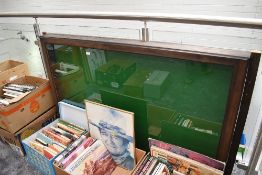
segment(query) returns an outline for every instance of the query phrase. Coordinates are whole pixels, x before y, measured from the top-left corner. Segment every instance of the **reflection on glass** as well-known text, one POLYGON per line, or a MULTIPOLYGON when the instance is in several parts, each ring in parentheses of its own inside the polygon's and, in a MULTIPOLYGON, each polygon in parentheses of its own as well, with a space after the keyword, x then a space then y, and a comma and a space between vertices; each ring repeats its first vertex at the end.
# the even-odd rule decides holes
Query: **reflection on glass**
POLYGON ((57 45, 48 45, 49 57, 51 63, 52 73, 55 78, 57 91, 62 99, 66 99, 78 103, 83 103, 84 99, 87 99, 126 110, 131 111, 135 113, 135 123, 136 147, 146 150, 148 149, 147 137, 151 137, 184 147, 204 154, 215 158, 219 142, 232 75, 232 67, 214 64, 209 64, 191 61, 163 57, 104 50, 57 45))

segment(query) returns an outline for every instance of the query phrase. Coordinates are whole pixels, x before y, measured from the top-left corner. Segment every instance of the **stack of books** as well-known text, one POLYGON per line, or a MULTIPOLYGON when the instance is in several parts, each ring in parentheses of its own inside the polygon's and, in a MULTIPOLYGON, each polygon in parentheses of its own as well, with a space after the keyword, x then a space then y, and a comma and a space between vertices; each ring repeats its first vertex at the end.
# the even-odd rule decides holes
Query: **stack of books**
POLYGON ((170 175, 169 171, 165 163, 164 163, 159 159, 148 154, 140 165, 138 169, 135 171, 134 175, 170 175))
POLYGON ((20 100, 27 95, 36 88, 36 86, 25 84, 19 84, 9 83, 4 86, 2 90, 3 92, 2 96, 0 98, 0 105, 2 105, 7 106, 20 100))
POLYGON ((86 136, 82 134, 86 133, 86 130, 82 128, 71 123, 66 122, 62 120, 60 120, 54 125, 43 129, 42 132, 38 133, 35 140, 30 141, 30 146, 45 156, 46 158, 51 159, 60 153, 64 150, 70 148, 72 143, 82 143, 86 136))
POLYGON ((173 145, 160 141, 153 139, 149 139, 150 150, 150 154, 147 155, 139 166, 135 171, 134 175, 167 175, 171 174, 178 175, 200 174, 211 175, 223 175, 223 171, 225 167, 225 163, 218 161, 201 154, 173 145))
POLYGON ((56 158, 54 164, 69 174, 80 175, 86 174, 90 174, 99 175, 97 174, 109 175, 114 171, 117 166, 113 159, 111 155, 104 145, 101 140, 96 140, 92 137, 88 137, 72 151, 66 151, 64 152, 56 158))

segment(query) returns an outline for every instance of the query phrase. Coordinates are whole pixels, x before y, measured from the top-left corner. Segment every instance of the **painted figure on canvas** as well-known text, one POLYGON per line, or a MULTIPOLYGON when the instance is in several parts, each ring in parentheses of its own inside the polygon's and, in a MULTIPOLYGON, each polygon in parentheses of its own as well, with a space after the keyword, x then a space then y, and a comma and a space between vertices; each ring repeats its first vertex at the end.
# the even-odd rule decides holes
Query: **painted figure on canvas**
MULTIPOLYGON (((134 149, 133 137, 128 134, 128 127, 133 124, 131 124, 133 120, 129 120, 134 118, 123 116, 125 115, 122 111, 120 112, 115 109, 110 108, 106 108, 102 106, 103 108, 100 109, 100 112, 96 113, 96 117, 97 115, 96 121, 90 119, 90 113, 88 112, 89 121, 91 125, 90 129, 91 135, 91 137, 94 132, 92 132, 92 128, 94 127, 98 129, 98 133, 95 133, 97 135, 99 132, 100 137, 99 137, 105 145, 111 154, 116 164, 120 165, 124 168, 131 170, 133 169, 135 165, 134 156, 134 150, 132 153, 133 147, 134 149), (129 148, 131 147, 132 149, 129 148)), ((87 108, 88 110, 88 105, 87 108)))
POLYGON ((101 120, 99 123, 99 128, 101 137, 103 142, 106 146, 109 151, 112 155, 113 159, 115 160, 117 164, 119 164, 128 169, 132 169, 134 166, 134 158, 132 157, 131 156, 129 151, 128 150, 130 141, 131 143, 133 138, 127 135, 126 135, 125 131, 118 126, 122 126, 121 125, 121 122, 116 122, 112 123, 109 121, 105 121, 101 120))

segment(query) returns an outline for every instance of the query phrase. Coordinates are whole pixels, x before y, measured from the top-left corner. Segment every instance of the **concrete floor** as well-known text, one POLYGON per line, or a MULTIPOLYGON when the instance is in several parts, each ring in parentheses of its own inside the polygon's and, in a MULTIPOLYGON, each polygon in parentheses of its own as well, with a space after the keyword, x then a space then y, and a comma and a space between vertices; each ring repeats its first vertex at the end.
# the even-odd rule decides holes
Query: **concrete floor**
MULTIPOLYGON (((25 157, 22 157, 12 150, 9 146, 5 144, 0 141, 0 175, 41 175, 40 172, 37 171, 27 163, 25 157)), ((245 173, 244 171, 239 169, 235 166, 232 175, 245 175, 245 173)))
POLYGON ((40 173, 33 169, 30 165, 26 163, 25 157, 22 157, 11 149, 8 145, 5 144, 0 141, 0 175, 41 175, 40 173))

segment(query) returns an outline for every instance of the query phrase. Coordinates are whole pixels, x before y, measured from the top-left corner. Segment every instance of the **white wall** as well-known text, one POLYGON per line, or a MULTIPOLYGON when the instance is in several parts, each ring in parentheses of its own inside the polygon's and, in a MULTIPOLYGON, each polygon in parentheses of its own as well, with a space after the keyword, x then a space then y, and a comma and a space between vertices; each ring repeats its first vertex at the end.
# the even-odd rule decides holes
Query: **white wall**
MULTIPOLYGON (((41 0, 36 1, 20 0, 13 1, 7 0, 0 0, 0 11, 72 11, 113 11, 136 12, 178 13, 202 15, 224 16, 233 17, 262 18, 262 0, 197 0, 142 0, 134 0, 130 1, 124 0, 91 0, 87 1, 81 0, 70 1, 62 0, 41 0)), ((213 47, 246 50, 262 50, 262 30, 244 29, 240 29, 229 27, 222 27, 202 26, 186 24, 150 22, 148 25, 150 29, 150 40, 199 45, 213 47)), ((31 19, 18 19, 2 18, 0 21, 0 59, 1 61, 7 57, 21 59, 28 63, 32 74, 39 76, 44 76, 44 73, 38 49, 34 42, 35 38, 32 26, 34 21, 31 19), (23 31, 23 34, 30 40, 27 42, 19 38, 18 31, 23 31)), ((135 39, 141 39, 141 29, 144 23, 133 21, 101 20, 73 19, 39 19, 41 31, 53 33, 64 33, 86 35, 135 39)), ((261 121, 258 117, 262 94, 260 91, 262 85, 261 81, 262 77, 260 68, 249 114, 245 132, 247 136, 247 145, 254 143, 254 131, 256 122, 261 121)), ((252 149, 248 149, 247 157, 252 149)))

